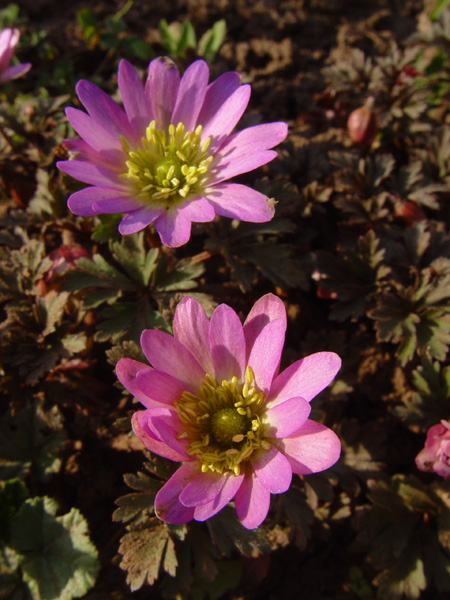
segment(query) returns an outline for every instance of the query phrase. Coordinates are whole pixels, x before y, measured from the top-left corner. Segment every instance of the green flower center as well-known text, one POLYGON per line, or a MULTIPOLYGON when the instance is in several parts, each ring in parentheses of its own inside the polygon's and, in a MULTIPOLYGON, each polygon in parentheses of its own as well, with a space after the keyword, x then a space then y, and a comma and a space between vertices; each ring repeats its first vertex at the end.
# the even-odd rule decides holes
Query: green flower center
POLYGON ((156 129, 154 120, 146 128, 146 136, 141 138, 141 147, 131 149, 129 143, 122 136, 122 143, 123 149, 127 156, 125 163, 127 170, 119 176, 128 179, 133 186, 137 195, 156 208, 163 207, 169 208, 184 203, 187 196, 198 192, 206 184, 208 169, 213 157, 207 151, 210 141, 210 137, 202 143, 201 138, 202 127, 200 124, 193 132, 185 131, 185 126, 180 122, 177 126, 169 125, 168 132, 156 129))
POLYGON ((247 460, 255 450, 268 450, 270 445, 263 437, 263 428, 261 422, 264 412, 264 394, 258 391, 253 384, 253 371, 247 366, 244 384, 239 385, 235 376, 230 381, 224 380, 220 384, 211 376, 207 374, 198 396, 185 391, 176 403, 180 419, 186 428, 178 437, 190 440, 187 453, 196 456, 202 463, 202 472, 210 470, 218 473, 233 472, 237 475, 240 473, 241 463, 247 460))

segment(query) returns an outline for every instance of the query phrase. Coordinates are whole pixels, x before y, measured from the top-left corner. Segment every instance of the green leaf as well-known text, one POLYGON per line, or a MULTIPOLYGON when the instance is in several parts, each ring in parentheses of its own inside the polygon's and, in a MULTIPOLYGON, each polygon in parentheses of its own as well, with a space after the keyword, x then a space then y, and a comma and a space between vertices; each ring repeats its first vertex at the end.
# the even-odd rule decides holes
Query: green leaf
POLYGON ((314 518, 314 513, 306 502, 305 494, 298 488, 291 486, 289 490, 280 497, 281 506, 285 512, 290 525, 290 536, 294 543, 302 550, 306 547, 308 541, 311 535, 311 531, 310 526, 313 522, 314 518))
POLYGON ((199 41, 198 46, 198 54, 204 57, 207 62, 213 62, 216 55, 225 40, 227 29, 225 19, 215 22, 211 29, 205 32, 199 41))
POLYGON ((114 291, 121 290, 133 290, 136 286, 124 275, 114 267, 107 262, 100 254, 96 254, 90 259, 82 257, 75 261, 77 269, 65 272, 65 280, 63 284, 63 289, 70 291, 78 291, 90 287, 109 288, 114 291))
POLYGON ((430 14, 430 17, 432 21, 437 20, 439 16, 446 7, 450 5, 450 0, 436 0, 436 1, 430 14))
POLYGON ((379 586, 377 597, 383 600, 400 600, 404 598, 413 599, 419 598, 420 594, 426 587, 426 583, 421 547, 417 544, 407 546, 401 556, 391 568, 385 570, 376 577, 374 581, 375 585, 379 586))
POLYGON ((228 557, 233 550, 237 550, 242 554, 248 556, 256 556, 261 553, 270 551, 270 547, 269 543, 265 538, 262 531, 258 529, 253 530, 249 530, 244 527, 239 520, 234 509, 229 506, 227 506, 213 517, 208 519, 207 523, 212 542, 219 548, 220 552, 228 557))
POLYGON ((24 484, 18 479, 12 479, 5 482, 0 489, 0 538, 7 539, 9 536, 9 532, 10 520, 19 509, 28 496, 27 490, 24 484))
POLYGON ((86 521, 77 509, 72 508, 70 512, 56 518, 57 504, 53 499, 45 497, 26 500, 11 521, 11 536, 10 545, 20 556, 20 565, 24 580, 27 584, 34 600, 70 600, 84 595, 94 584, 99 568, 96 549, 90 540, 86 521))
POLYGON ((99 323, 97 327, 96 340, 101 341, 106 341, 110 340, 114 343, 127 339, 139 343, 140 335, 144 329, 160 329, 167 330, 167 325, 160 312, 150 309, 148 298, 144 297, 138 301, 125 303, 116 303, 112 306, 106 308, 102 311, 101 316, 104 320, 99 323))
POLYGON ((112 252, 114 257, 133 280, 145 287, 149 284, 150 277, 156 266, 159 253, 158 249, 151 249, 146 253, 144 245, 144 236, 142 232, 140 233, 123 237, 120 243, 116 242, 112 244, 112 252))
POLYGON ((50 474, 58 471, 61 465, 61 460, 58 455, 65 440, 65 435, 61 431, 49 430, 37 411, 37 404, 30 405, 13 415, 7 413, 0 418, 0 480, 6 480, 16 477, 23 479, 32 469, 40 479, 45 480, 50 474))

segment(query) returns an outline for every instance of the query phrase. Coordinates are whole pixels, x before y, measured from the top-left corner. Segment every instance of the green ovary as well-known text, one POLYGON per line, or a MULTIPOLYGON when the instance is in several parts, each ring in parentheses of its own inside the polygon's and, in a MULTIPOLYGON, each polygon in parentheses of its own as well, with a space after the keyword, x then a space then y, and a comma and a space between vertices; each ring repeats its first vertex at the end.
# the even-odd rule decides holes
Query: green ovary
POLYGON ((188 196, 199 192, 206 185, 208 169, 213 157, 207 151, 210 141, 210 137, 202 143, 201 138, 202 126, 198 126, 193 132, 186 132, 183 123, 179 123, 176 127, 172 124, 168 127, 168 132, 156 129, 154 120, 146 129, 146 136, 141 138, 141 146, 131 148, 127 141, 122 137, 123 149, 127 156, 125 163, 127 170, 119 176, 127 179, 133 187, 133 192, 151 206, 157 208, 163 207, 168 208, 183 204, 188 196))
POLYGON ((207 375, 198 395, 185 391, 176 403, 180 420, 184 426, 184 431, 177 437, 189 439, 187 454, 199 458, 203 473, 209 470, 220 473, 232 472, 238 476, 243 463, 248 460, 254 451, 267 450, 271 445, 264 439, 261 419, 264 415, 264 394, 256 389, 253 383, 253 371, 247 366, 244 384, 239 384, 236 377, 218 383, 213 376, 207 375))

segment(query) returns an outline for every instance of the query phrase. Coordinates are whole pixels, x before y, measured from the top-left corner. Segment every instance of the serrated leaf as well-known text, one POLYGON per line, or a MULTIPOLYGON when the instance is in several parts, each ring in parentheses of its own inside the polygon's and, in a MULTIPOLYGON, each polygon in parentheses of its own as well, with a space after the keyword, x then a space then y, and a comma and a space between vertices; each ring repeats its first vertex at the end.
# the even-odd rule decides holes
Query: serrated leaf
POLYGON ((11 519, 29 495, 25 486, 19 479, 12 479, 5 482, 0 489, 0 540, 2 537, 5 541, 9 536, 9 531, 11 519))
POLYGON ((96 549, 90 540, 86 521, 77 509, 72 508, 70 512, 56 518, 57 504, 53 499, 45 497, 26 500, 13 518, 11 524, 11 536, 10 545, 20 556, 20 564, 24 580, 27 584, 34 600, 69 600, 84 595, 94 584, 99 568, 96 549))
POLYGON ((280 499, 281 505, 287 516, 290 526, 290 538, 302 551, 306 546, 311 534, 310 526, 313 522, 314 518, 314 513, 306 502, 305 494, 299 489, 292 486, 280 499))
POLYGON ((426 587, 426 581, 422 556, 422 551, 419 545, 409 545, 391 568, 387 569, 378 575, 374 580, 374 584, 379 586, 377 597, 383 600, 400 600, 404 597, 414 599, 419 598, 420 594, 426 587))
POLYGON ((256 556, 263 552, 268 552, 270 547, 261 530, 249 530, 243 527, 236 515, 235 511, 229 506, 227 506, 207 521, 208 528, 211 536, 212 541, 224 555, 229 556, 232 551, 236 549, 242 554, 248 556, 256 556))
POLYGON ((90 287, 105 288, 109 288, 113 290, 132 290, 136 287, 133 282, 111 265, 99 254, 95 254, 92 259, 84 258, 78 258, 75 262, 77 269, 65 272, 65 280, 63 284, 63 289, 70 291, 78 291, 90 287))
POLYGON ((167 329, 167 325, 160 312, 150 309, 148 299, 145 297, 138 301, 126 303, 116 303, 112 306, 105 308, 101 313, 102 320, 97 327, 96 340, 101 341, 111 341, 115 343, 125 339, 139 342, 141 334, 144 329, 167 329))
POLYGON ((161 564, 165 550, 169 537, 169 531, 167 527, 163 522, 156 518, 151 518, 133 528, 122 537, 119 549, 119 553, 123 556, 119 567, 127 571, 127 582, 131 590, 135 591, 141 588, 144 583, 151 585, 155 582, 158 577, 161 564))
POLYGON ((128 274, 130 277, 143 286, 147 287, 151 275, 156 266, 159 254, 159 249, 153 248, 146 252, 144 245, 144 237, 142 231, 140 233, 123 237, 120 243, 116 242, 111 245, 113 256, 128 274))
POLYGON ((203 274, 205 269, 204 264, 200 262, 192 262, 191 258, 186 258, 179 261, 172 269, 168 270, 165 258, 161 257, 157 268, 154 285, 156 289, 166 292, 187 290, 195 288, 198 285, 195 279, 203 274))

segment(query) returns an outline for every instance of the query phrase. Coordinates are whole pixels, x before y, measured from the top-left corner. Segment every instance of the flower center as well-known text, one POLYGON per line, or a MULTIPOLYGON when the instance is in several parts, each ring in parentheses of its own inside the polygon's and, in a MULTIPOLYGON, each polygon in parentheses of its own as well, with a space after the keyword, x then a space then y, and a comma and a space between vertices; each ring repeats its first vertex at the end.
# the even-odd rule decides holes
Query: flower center
POLYGON ((202 472, 209 470, 221 473, 232 472, 239 475, 242 462, 247 460, 255 450, 268 450, 271 446, 263 437, 261 421, 264 411, 264 394, 258 391, 253 384, 253 371, 247 366, 244 384, 239 385, 235 376, 230 381, 224 380, 219 384, 214 377, 207 374, 198 396, 185 391, 176 403, 180 419, 186 427, 179 437, 189 438, 188 454, 197 456, 202 463, 202 472))
POLYGON ((213 157, 208 154, 207 150, 210 142, 210 137, 202 143, 201 138, 202 127, 200 124, 193 132, 185 131, 185 125, 180 122, 176 127, 171 123, 167 131, 157 129, 153 120, 146 129, 146 136, 141 138, 141 146, 137 148, 131 148, 126 139, 122 136, 122 143, 123 149, 127 156, 125 163, 128 170, 120 175, 124 178, 128 178, 135 188, 137 195, 154 207, 169 207, 178 205, 183 203, 188 195, 198 192, 206 183, 206 175, 213 157))

